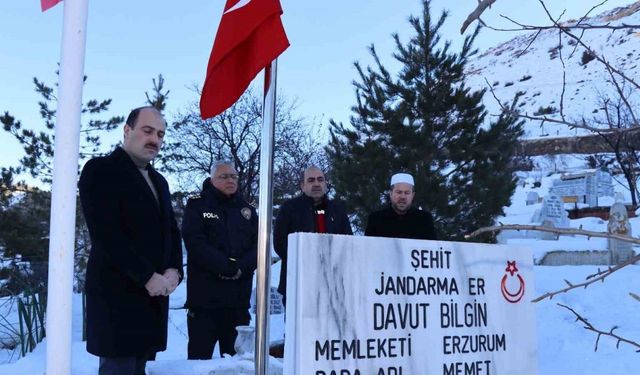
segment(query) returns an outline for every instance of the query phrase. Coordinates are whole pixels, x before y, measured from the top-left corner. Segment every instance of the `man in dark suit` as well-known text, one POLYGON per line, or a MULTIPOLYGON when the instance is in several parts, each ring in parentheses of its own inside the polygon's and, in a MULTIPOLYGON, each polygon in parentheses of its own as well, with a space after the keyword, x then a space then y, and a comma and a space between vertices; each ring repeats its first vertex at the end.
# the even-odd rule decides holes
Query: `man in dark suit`
POLYGON ((288 235, 297 232, 324 233, 352 235, 352 229, 344 205, 339 201, 333 200, 327 197, 327 183, 324 172, 317 167, 313 166, 306 169, 303 174, 301 184, 302 194, 283 203, 278 213, 274 228, 274 249, 281 259, 280 281, 278 291, 283 297, 283 304, 286 304, 286 287, 287 267, 288 235))
POLYGON ((410 174, 404 173, 398 173, 392 176, 390 184, 391 186, 389 193, 391 205, 388 207, 370 214, 365 232, 366 236, 420 239, 432 240, 436 240, 436 234, 431 214, 427 211, 413 207, 412 204, 415 194, 414 187, 414 179, 410 174))
POLYGON ((100 357, 99 375, 144 375, 147 360, 155 359, 156 352, 166 350, 168 314, 168 297, 176 288, 182 277, 182 256, 180 235, 175 221, 167 182, 150 164, 160 150, 167 125, 161 114, 154 107, 142 107, 131 111, 124 127, 124 139, 122 147, 118 147, 108 156, 91 159, 83 168, 79 184, 81 204, 89 230, 92 244, 86 271, 86 313, 87 351, 100 357))
POLYGON ((249 310, 253 276, 257 261, 258 221, 256 211, 242 196, 238 191, 238 175, 232 162, 220 161, 211 168, 211 176, 204 181, 202 191, 199 196, 189 199, 185 210, 182 228, 187 254, 187 300, 185 306, 189 309, 187 322, 189 339, 187 352, 189 359, 211 359, 215 345, 219 344, 220 355, 235 355, 234 343, 237 335, 236 327, 240 325, 248 325, 250 321, 249 310))

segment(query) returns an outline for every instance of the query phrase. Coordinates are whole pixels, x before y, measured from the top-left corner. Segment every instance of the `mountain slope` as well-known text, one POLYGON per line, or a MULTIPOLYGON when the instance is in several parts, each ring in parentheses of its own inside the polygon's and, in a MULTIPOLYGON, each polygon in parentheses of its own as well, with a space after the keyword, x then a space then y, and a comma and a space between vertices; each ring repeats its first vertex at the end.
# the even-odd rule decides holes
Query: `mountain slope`
MULTIPOLYGON (((518 109, 529 115, 544 115, 560 118, 560 105, 563 88, 563 60, 565 65, 566 81, 563 106, 567 121, 578 121, 583 118, 593 125, 595 120, 604 120, 603 100, 618 98, 611 78, 604 65, 590 57, 585 48, 566 35, 559 36, 559 30, 549 29, 541 32, 537 37, 535 32, 517 37, 479 55, 469 64, 467 85, 477 89, 492 87, 497 97, 503 102, 510 102, 517 92, 523 92, 518 109)), ((640 65, 637 61, 640 56, 640 29, 611 30, 600 29, 585 31, 582 41, 617 69, 636 81, 640 81, 640 65)), ((584 20, 582 24, 640 25, 640 0, 625 7, 617 8, 584 20)), ((525 138, 568 136, 587 134, 584 130, 573 130, 566 126, 527 120, 525 127, 525 138)), ((490 114, 498 114, 501 108, 489 90, 483 99, 490 114)), ((622 88, 629 96, 632 105, 639 103, 637 91, 627 84, 622 88)), ((563 23, 569 25, 575 24, 577 20, 569 20, 563 23)), ((580 36, 580 30, 572 30, 573 34, 580 36)))

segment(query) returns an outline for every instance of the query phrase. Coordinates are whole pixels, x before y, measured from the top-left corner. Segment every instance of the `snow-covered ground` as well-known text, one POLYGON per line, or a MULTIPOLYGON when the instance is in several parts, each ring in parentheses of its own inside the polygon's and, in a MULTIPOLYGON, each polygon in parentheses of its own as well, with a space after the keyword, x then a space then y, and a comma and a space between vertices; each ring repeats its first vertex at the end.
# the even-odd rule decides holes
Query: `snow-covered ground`
MULTIPOLYGON (((637 321, 640 304, 629 296, 630 291, 640 295, 640 266, 629 266, 606 279, 604 283, 597 283, 585 289, 577 289, 536 304, 540 374, 580 374, 585 375, 620 374, 638 374, 638 355, 630 345, 622 344, 616 349, 616 340, 602 336, 598 345, 598 350, 594 351, 597 335, 582 328, 571 312, 557 305, 559 303, 569 305, 598 328, 607 331, 615 326, 620 327, 614 332, 633 340, 640 341, 640 325, 637 321)), ((598 270, 593 266, 574 266, 550 267, 536 266, 535 271, 537 295, 565 287, 564 279, 577 283, 598 270)), ((74 297, 73 353, 72 372, 77 375, 97 374, 98 359, 86 352, 84 343, 80 341, 81 333, 81 305, 79 296, 74 297)), ((168 350, 158 354, 158 361, 186 359, 186 312, 180 308, 170 313, 168 350)), ((37 346, 35 351, 13 363, 0 365, 0 375, 44 375, 46 341, 37 346)), ((274 315, 271 320, 271 340, 281 339, 285 330, 282 315, 274 315)), ((183 284, 171 298, 172 308, 180 307, 185 298, 185 289, 183 284)), ((234 362, 232 358, 227 361, 218 360, 221 366, 234 362)), ((181 367, 181 373, 186 373, 185 369, 181 367)))
MULTIPOLYGON (((560 178, 560 174, 551 174, 543 177, 535 175, 540 172, 520 172, 521 181, 518 185, 512 197, 511 205, 505 208, 505 216, 497 219, 500 224, 532 224, 531 220, 537 210, 541 209, 542 203, 526 205, 527 192, 537 192, 541 198, 548 194, 549 189, 552 185, 553 181, 560 178), (540 182, 539 188, 534 186, 534 182, 540 182)), ((539 261, 550 251, 564 251, 607 250, 607 240, 603 238, 589 238, 582 236, 564 236, 556 241, 528 238, 532 234, 521 232, 510 231, 503 233, 499 239, 508 244, 527 245, 533 250, 535 262, 539 261)), ((569 221, 572 228, 579 228, 590 231, 601 232, 607 232, 607 221, 594 217, 588 217, 569 221)), ((623 203, 630 204, 630 196, 628 191, 618 180, 613 178, 614 191, 620 193, 624 197, 623 203)), ((637 237, 640 232, 640 217, 629 218, 633 236, 637 237)), ((611 206, 615 201, 613 197, 604 197, 599 199, 600 206, 611 206)), ((565 208, 569 209, 575 206, 572 204, 566 204, 565 208)))
MULTIPOLYGON (((619 349, 615 348, 618 341, 605 337, 600 338, 598 350, 594 351, 597 335, 584 329, 571 312, 557 305, 559 303, 570 306, 595 326, 604 331, 608 331, 615 326, 619 327, 615 332, 620 335, 638 342, 640 338, 640 326, 636 318, 640 309, 640 303, 632 298, 628 293, 640 291, 640 266, 630 266, 614 274, 603 283, 597 283, 585 289, 577 289, 536 304, 539 347, 538 352, 540 374, 580 374, 587 375, 604 374, 619 375, 640 373, 638 365, 639 355, 630 345, 621 344, 619 349)), ((597 271, 597 266, 574 266, 548 267, 536 266, 535 270, 537 295, 565 287, 564 279, 576 284, 597 271)))
MULTIPOLYGON (((621 343, 618 349, 616 340, 602 336, 595 351, 597 335, 584 329, 571 312, 556 304, 560 303, 570 306, 595 326, 606 332, 617 326, 616 334, 640 343, 640 324, 637 319, 640 303, 632 298, 629 293, 640 294, 640 265, 629 266, 586 289, 577 289, 536 304, 539 366, 540 374, 580 374, 584 375, 619 374, 640 374, 640 356, 632 346, 621 343)), ((544 31, 522 55, 532 36, 521 36, 492 49, 474 59, 469 69, 469 86, 480 89, 490 85, 501 100, 509 100, 519 91, 524 92, 519 109, 530 115, 544 107, 550 107, 556 112, 550 116, 558 116, 560 94, 562 90, 562 72, 559 55, 557 31, 544 31)), ((567 68, 565 110, 569 120, 599 118, 602 96, 609 92, 604 69, 595 61, 582 63, 583 48, 576 48, 574 55, 569 40, 563 37, 564 57, 567 68)), ((498 221, 504 224, 529 224, 536 210, 541 209, 542 203, 525 205, 527 193, 534 190, 543 198, 558 175, 548 175, 548 171, 584 168, 584 160, 579 156, 535 157, 539 171, 521 174, 522 180, 512 198, 512 203, 498 221), (540 182, 541 186, 535 188, 533 182, 540 182)), ((639 33, 596 30, 586 33, 584 40, 633 78, 640 74, 640 67, 637 63, 639 33)), ((182 307, 186 292, 184 282, 171 297, 168 349, 158 355, 158 363, 186 358, 187 337, 186 312, 182 307)), ((562 237, 556 241, 526 238, 519 234, 504 234, 505 243, 526 245, 531 248, 537 261, 550 251, 563 250, 607 250, 607 240, 598 238, 562 237)), ((577 283, 599 270, 594 266, 567 266, 553 267, 535 266, 536 290, 538 295, 565 287, 565 280, 577 283)), ((0 350, 0 375, 44 375, 46 340, 24 358, 19 358, 19 348, 13 351, 0 350)), ((75 294, 73 314, 73 352, 72 373, 78 375, 97 374, 98 359, 87 353, 81 338, 82 317, 80 296, 75 294)), ((525 138, 571 136, 584 133, 567 127, 527 121, 525 138)), ((640 12, 627 15, 620 10, 617 14, 604 14, 591 21, 638 24, 640 12)), ((571 227, 594 231, 606 231, 607 222, 594 217, 570 221, 571 227)), ((0 297, 0 325, 14 324, 18 320, 15 306, 0 297)), ((273 315, 270 324, 272 341, 282 339, 284 332, 283 315, 273 315)), ((499 106, 491 94, 485 94, 484 103, 492 114, 499 112, 499 106)), ((640 236, 640 218, 631 218, 633 236, 640 236)), ((625 202, 629 203, 629 193, 617 181, 613 189, 624 194, 625 202)), ((279 263, 272 268, 272 285, 278 285, 279 263)), ((219 360, 220 366, 230 365, 235 359, 219 360)), ((11 339, 0 332, 0 341, 11 339)), ((613 198, 599 202, 614 203, 613 198)), ((638 100, 636 92, 630 99, 638 100)), ((181 373, 190 369, 181 368, 181 373)))
MULTIPOLYGON (((640 294, 640 266, 629 266, 606 279, 604 283, 599 282, 584 289, 577 289, 536 304, 539 359, 540 374, 638 374, 638 355, 630 345, 622 344, 616 349, 616 340, 602 336, 595 352, 597 335, 584 329, 571 312, 557 305, 559 303, 569 305, 598 328, 608 331, 615 326, 619 327, 617 333, 636 342, 640 341, 640 326, 636 318, 640 307, 640 303, 632 298, 629 293, 640 294)), ((504 217, 498 220, 506 224, 528 224, 541 203, 526 206, 526 196, 529 191, 536 191, 542 197, 546 195, 553 180, 559 178, 559 174, 544 175, 540 172, 519 173, 521 180, 512 198, 512 205, 506 208, 504 217), (540 187, 534 187, 534 182, 540 182, 540 187)), ((156 370, 171 368, 173 360, 185 359, 187 343, 186 312, 183 308, 186 290, 184 282, 171 297, 168 349, 158 355, 158 363, 150 365, 156 370)), ((565 287, 565 279, 573 283, 579 283, 599 269, 594 266, 571 266, 551 267, 535 266, 536 288, 538 295, 565 287)), ((607 245, 604 239, 576 237, 562 237, 556 241, 542 240, 527 238, 510 238, 505 241, 512 244, 524 244, 532 248, 536 259, 541 259, 547 252, 555 250, 605 250, 607 245)), ((0 375, 43 375, 45 370, 46 339, 35 351, 20 359, 17 351, 0 351, 0 375)), ((86 352, 85 345, 81 340, 81 301, 79 295, 74 295, 72 374, 80 375, 97 373, 98 359, 86 352)), ((606 231, 606 222, 597 218, 585 218, 571 221, 571 227, 597 231, 606 231)), ((270 337, 272 341, 281 340, 284 334, 284 320, 282 315, 273 315, 270 322, 270 337)), ((224 359, 218 358, 208 365, 240 367, 249 365, 234 358, 224 359)), ((0 300, 0 311, 4 320, 17 321, 14 309, 9 311, 9 305, 0 300)), ((271 270, 271 285, 277 286, 280 264, 276 263, 271 270)), ((192 368, 182 366, 180 374, 200 373, 195 362, 192 368)), ((640 218, 631 218, 634 235, 640 234, 640 218)), ((622 193, 628 200, 628 195, 622 185, 615 183, 614 190, 622 193)), ((611 205, 615 201, 611 198, 600 200, 611 205)))
MULTIPOLYGON (((629 293, 640 294, 640 265, 627 267, 607 278, 604 283, 599 282, 584 289, 577 289, 536 304, 539 366, 541 374, 581 374, 585 375, 616 374, 638 374, 639 355, 631 345, 622 344, 616 349, 617 341, 608 337, 602 337, 595 352, 597 335, 584 329, 571 312, 557 305, 561 303, 570 306, 587 319, 596 327, 605 331, 618 327, 615 332, 624 337, 640 343, 640 326, 636 318, 640 309, 640 303, 632 298, 629 293)), ((186 312, 183 308, 186 290, 184 282, 171 297, 168 349, 158 355, 158 362, 149 366, 163 374, 176 373, 170 369, 175 365, 172 361, 185 359, 187 343, 186 312)), ((541 203, 526 206, 526 196, 529 191, 536 191, 542 197, 546 195, 553 180, 561 175, 538 172, 523 172, 519 174, 521 180, 512 198, 512 205, 506 208, 504 217, 498 220, 506 224, 528 224, 537 209, 541 209, 541 203), (540 187, 534 187, 534 182, 540 182, 540 187)), ((566 287, 564 279, 576 284, 599 269, 595 266, 570 266, 552 267, 536 266, 535 271, 537 295, 566 287)), ((607 244, 605 239, 563 236, 558 240, 542 240, 527 238, 510 238, 505 241, 512 244, 525 244, 533 249, 535 258, 539 260, 549 251, 560 250, 606 250, 607 244)), ((0 351, 0 375, 43 375, 45 370, 46 339, 35 351, 20 359, 17 351, 0 351)), ((85 345, 81 340, 81 301, 79 295, 74 295, 73 354, 72 369, 74 375, 97 374, 98 359, 86 352, 85 345)), ((606 221, 594 217, 570 221, 571 227, 597 231, 606 231, 606 221)), ((270 337, 272 341, 281 340, 284 334, 284 320, 282 315, 273 315, 270 322, 270 337)), ((217 359, 208 364, 221 368, 251 366, 248 362, 231 358, 217 359)), ((3 320, 18 321, 14 311, 0 298, 0 312, 3 320)), ((180 367, 180 374, 199 373, 197 363, 180 367)), ((276 263, 271 270, 271 285, 277 286, 280 264, 276 263)), ((634 235, 640 234, 640 218, 632 218, 630 221, 634 235)), ((627 201, 629 196, 622 185, 615 183, 614 190, 621 193, 627 201)), ((614 198, 604 198, 600 202, 611 205, 614 198)))

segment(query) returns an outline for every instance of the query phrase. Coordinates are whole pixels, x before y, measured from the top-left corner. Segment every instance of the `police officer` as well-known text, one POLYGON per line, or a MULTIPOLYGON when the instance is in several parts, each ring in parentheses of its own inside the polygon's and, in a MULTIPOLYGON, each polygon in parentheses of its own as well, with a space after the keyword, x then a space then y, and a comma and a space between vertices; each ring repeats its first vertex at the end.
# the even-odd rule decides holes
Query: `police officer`
POLYGON ((256 267, 258 226, 256 210, 238 193, 238 174, 231 162, 222 161, 216 163, 211 170, 211 176, 204 181, 202 191, 199 197, 189 199, 185 210, 182 227, 182 231, 187 253, 187 300, 185 306, 188 310, 188 359, 211 359, 215 344, 219 342, 220 354, 235 355, 234 344, 237 334, 235 327, 239 325, 247 325, 250 320, 249 309, 253 274, 256 267))

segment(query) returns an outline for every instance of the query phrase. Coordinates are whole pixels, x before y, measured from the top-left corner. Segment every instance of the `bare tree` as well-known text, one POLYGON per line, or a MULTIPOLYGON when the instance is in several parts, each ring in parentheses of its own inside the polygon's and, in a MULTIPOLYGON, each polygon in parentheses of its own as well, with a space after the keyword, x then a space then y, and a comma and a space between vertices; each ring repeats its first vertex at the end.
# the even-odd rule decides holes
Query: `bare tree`
POLYGON ((603 115, 593 118, 593 122, 596 124, 598 129, 605 129, 605 131, 600 130, 596 132, 607 145, 612 154, 603 156, 609 159, 602 162, 619 168, 626 181, 627 186, 630 192, 633 206, 638 206, 638 187, 637 185, 640 162, 637 146, 635 140, 638 136, 637 132, 623 131, 626 130, 640 130, 635 121, 635 117, 631 108, 627 105, 629 94, 620 90, 619 95, 613 97, 602 94, 599 99, 600 107, 603 115), (616 130, 611 137, 609 130, 616 130))
MULTIPOLYGON (((262 121, 262 97, 249 90, 236 103, 223 113, 211 119, 201 120, 197 103, 193 103, 177 116, 168 133, 168 139, 160 160, 162 169, 175 174, 182 191, 199 192, 200 183, 209 173, 216 160, 228 160, 233 162, 239 175, 240 190, 249 202, 258 202, 259 164, 262 121)), ((303 118, 296 115, 296 105, 279 98, 277 105, 276 127, 274 145, 274 200, 277 202, 298 189, 298 176, 303 167, 308 164, 323 164, 325 159, 324 152, 318 139, 317 129, 303 118)))

